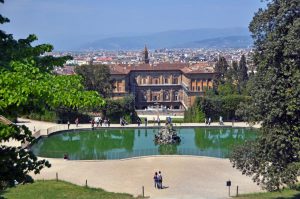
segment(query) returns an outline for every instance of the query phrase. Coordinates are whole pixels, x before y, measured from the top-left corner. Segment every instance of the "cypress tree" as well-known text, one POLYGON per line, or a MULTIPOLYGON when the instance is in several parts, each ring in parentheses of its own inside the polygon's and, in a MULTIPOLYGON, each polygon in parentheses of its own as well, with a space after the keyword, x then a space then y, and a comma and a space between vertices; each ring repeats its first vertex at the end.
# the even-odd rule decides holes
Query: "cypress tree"
POLYGON ((215 77, 214 82, 215 87, 216 87, 220 84, 224 83, 225 77, 226 74, 229 67, 229 66, 225 58, 223 57, 219 57, 219 58, 216 64, 215 65, 215 72, 217 73, 215 77))
POLYGON ((240 83, 246 82, 248 79, 248 67, 247 67, 245 55, 242 55, 242 56, 239 62, 238 71, 238 79, 240 83))

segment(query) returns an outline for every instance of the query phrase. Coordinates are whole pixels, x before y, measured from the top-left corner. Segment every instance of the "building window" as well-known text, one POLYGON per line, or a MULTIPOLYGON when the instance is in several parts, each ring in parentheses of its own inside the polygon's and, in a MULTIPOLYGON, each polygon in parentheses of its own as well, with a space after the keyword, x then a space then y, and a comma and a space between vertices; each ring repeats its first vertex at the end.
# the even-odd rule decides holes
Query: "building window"
POLYGON ((169 78, 165 77, 164 82, 166 84, 168 84, 168 79, 169 78))
POLYGON ((146 84, 146 78, 142 78, 142 84, 146 84))
POLYGON ((170 97, 169 92, 165 92, 164 95, 164 99, 165 101, 169 101, 170 99, 170 97))
POLYGON ((177 92, 175 92, 174 97, 174 101, 179 101, 179 93, 177 92))
POLYGON ((197 91, 200 91, 200 86, 197 86, 197 91))
POLYGON ((178 84, 178 77, 174 77, 173 82, 173 84, 178 84))
POLYGON ((154 96, 153 97, 153 101, 157 101, 158 99, 156 95, 154 96))

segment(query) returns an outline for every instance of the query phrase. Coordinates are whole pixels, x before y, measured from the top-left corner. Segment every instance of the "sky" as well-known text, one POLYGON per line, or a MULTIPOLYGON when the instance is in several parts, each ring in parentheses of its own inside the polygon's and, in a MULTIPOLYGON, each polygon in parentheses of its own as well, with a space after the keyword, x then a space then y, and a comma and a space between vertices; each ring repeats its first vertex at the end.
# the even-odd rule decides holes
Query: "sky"
POLYGON ((177 30, 207 28, 218 28, 247 27, 255 12, 263 5, 260 0, 5 0, 5 4, 0 4, 0 13, 9 18, 11 22, 2 26, 0 29, 13 34, 17 38, 23 38, 32 33, 37 35, 40 43, 50 43, 57 47, 58 49, 67 44, 73 46, 100 39, 109 37, 138 35, 173 30, 177 30))

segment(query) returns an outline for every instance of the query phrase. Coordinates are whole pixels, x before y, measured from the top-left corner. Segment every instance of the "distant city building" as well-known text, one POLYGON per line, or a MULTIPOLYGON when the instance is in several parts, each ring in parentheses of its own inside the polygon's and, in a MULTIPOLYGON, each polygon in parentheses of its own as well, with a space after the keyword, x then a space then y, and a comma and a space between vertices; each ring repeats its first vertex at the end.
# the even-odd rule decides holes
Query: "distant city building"
POLYGON ((149 57, 149 53, 146 45, 145 44, 144 53, 143 51, 144 58, 143 59, 144 63, 149 64, 150 60, 149 57))

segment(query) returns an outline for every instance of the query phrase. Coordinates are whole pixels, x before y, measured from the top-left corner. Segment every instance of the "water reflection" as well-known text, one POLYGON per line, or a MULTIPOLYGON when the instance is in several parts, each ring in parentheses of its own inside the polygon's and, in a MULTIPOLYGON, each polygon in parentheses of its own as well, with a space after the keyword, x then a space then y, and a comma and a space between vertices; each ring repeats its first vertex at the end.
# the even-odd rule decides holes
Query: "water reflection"
POLYGON ((158 150, 160 155, 173 155, 178 154, 177 150, 178 144, 168 144, 164 145, 159 145, 158 150))
POLYGON ((177 154, 200 155, 225 158, 233 146, 242 143, 246 140, 254 139, 256 134, 252 131, 240 128, 235 129, 229 128, 186 128, 184 129, 178 129, 178 134, 182 139, 182 143, 175 145, 155 145, 154 140, 154 136, 158 129, 105 129, 94 131, 72 132, 68 132, 51 136, 45 139, 42 139, 32 147, 32 151, 39 156, 45 157, 62 158, 64 154, 68 154, 70 159, 118 159, 130 157, 149 155, 167 155, 177 154))
POLYGON ((250 130, 246 130, 242 128, 236 129, 225 128, 223 129, 217 129, 219 130, 209 128, 203 129, 198 129, 195 129, 195 142, 196 146, 200 149, 205 150, 213 148, 222 150, 223 149, 227 150, 232 148, 235 145, 243 143, 246 140, 254 139, 256 135, 252 131, 252 134, 250 130))

